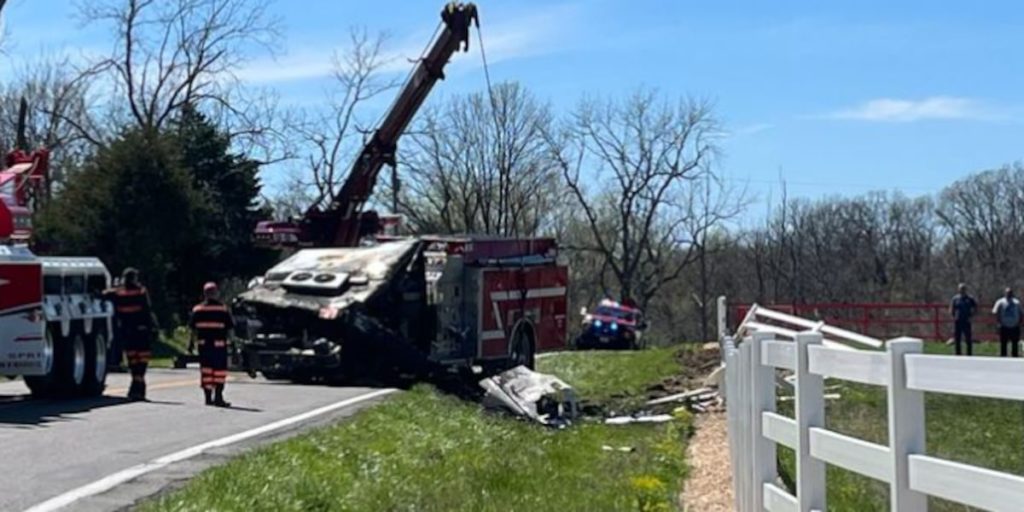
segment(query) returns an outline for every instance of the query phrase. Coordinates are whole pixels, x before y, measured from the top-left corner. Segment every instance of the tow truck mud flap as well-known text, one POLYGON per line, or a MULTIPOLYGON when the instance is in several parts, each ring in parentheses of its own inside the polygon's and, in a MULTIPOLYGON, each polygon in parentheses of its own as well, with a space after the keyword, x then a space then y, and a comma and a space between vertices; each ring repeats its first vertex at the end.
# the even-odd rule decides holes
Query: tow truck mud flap
POLYGON ((519 366, 499 374, 482 380, 478 383, 486 392, 482 402, 485 407, 503 410, 550 427, 564 428, 579 416, 578 400, 572 387, 557 377, 532 371, 524 366, 519 366))

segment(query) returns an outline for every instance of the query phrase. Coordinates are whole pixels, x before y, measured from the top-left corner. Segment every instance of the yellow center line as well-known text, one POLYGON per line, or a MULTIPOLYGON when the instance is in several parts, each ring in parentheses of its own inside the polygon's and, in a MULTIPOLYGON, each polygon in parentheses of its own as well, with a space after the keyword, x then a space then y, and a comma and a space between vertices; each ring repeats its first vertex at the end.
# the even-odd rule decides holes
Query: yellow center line
MULTIPOLYGON (((194 385, 198 387, 200 383, 199 375, 196 375, 194 378, 178 380, 147 385, 147 391, 161 389, 166 389, 182 387, 190 385, 194 385)), ((108 388, 105 393, 108 395, 120 395, 126 393, 129 389, 126 387, 121 387, 117 388, 108 388)), ((226 381, 233 381, 233 377, 229 376, 226 381)))

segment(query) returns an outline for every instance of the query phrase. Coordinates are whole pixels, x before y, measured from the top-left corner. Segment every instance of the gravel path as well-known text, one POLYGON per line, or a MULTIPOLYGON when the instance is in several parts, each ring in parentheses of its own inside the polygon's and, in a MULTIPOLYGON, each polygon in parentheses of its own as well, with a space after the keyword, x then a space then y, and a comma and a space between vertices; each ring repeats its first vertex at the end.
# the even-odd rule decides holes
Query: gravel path
POLYGON ((726 413, 721 411, 698 415, 695 434, 691 440, 688 449, 688 459, 692 469, 681 498, 684 512, 728 512, 733 510, 733 499, 730 462, 727 441, 727 428, 726 413))

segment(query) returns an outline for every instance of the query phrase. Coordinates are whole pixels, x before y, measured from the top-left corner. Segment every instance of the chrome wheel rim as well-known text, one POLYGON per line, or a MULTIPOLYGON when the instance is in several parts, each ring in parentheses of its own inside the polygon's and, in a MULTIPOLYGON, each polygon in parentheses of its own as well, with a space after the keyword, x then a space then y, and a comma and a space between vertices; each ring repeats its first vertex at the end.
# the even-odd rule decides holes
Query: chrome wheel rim
POLYGON ((86 353, 84 341, 80 335, 76 335, 72 340, 73 360, 72 376, 74 384, 81 384, 84 378, 86 369, 86 353))
POLYGON ((52 335, 49 329, 47 327, 44 338, 43 353, 45 374, 49 374, 53 371, 54 344, 52 335))
POLYGON ((95 361, 94 375, 96 382, 101 383, 105 380, 107 369, 107 354, 106 339, 103 334, 98 334, 94 337, 95 349, 96 352, 95 361))

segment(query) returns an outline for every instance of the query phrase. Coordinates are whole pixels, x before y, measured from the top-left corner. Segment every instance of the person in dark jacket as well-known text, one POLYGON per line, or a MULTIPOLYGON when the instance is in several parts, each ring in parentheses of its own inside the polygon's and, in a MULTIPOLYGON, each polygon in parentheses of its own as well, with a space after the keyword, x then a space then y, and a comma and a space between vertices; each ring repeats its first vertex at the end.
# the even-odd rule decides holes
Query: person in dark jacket
POLYGON ((234 325, 233 319, 226 305, 219 300, 219 290, 215 283, 210 282, 205 284, 203 289, 204 301, 193 308, 189 324, 192 334, 189 346, 189 353, 193 352, 197 339, 199 343, 199 353, 201 377, 201 386, 203 390, 206 404, 221 407, 230 407, 230 403, 225 401, 223 394, 228 372, 228 341, 230 332, 234 325))
POLYGON ((954 323, 954 338, 956 354, 961 356, 962 352, 962 342, 966 344, 966 352, 968 356, 973 355, 972 320, 977 311, 977 302, 968 292, 967 286, 961 282, 958 287, 958 293, 952 297, 950 308, 950 313, 954 323))
POLYGON ((138 270, 129 267, 123 271, 121 284, 105 293, 105 297, 114 304, 114 334, 124 351, 131 374, 131 383, 128 393, 129 400, 146 400, 146 387, 145 376, 152 353, 152 342, 156 326, 147 289, 140 283, 138 270))

